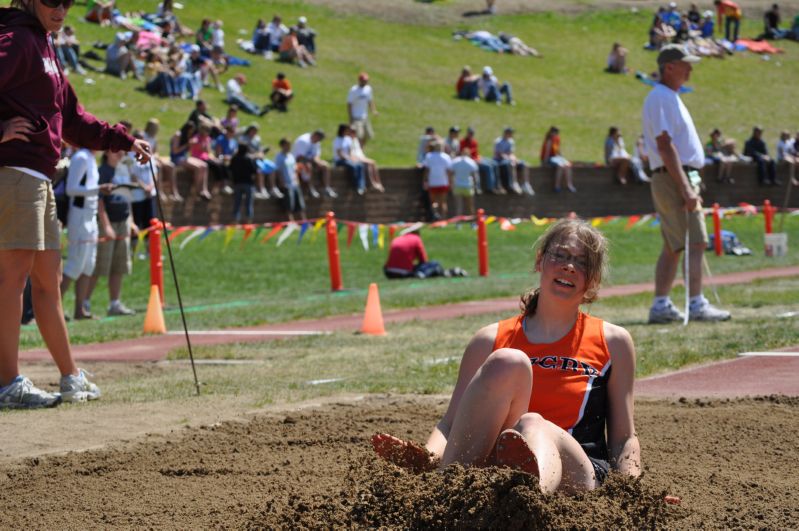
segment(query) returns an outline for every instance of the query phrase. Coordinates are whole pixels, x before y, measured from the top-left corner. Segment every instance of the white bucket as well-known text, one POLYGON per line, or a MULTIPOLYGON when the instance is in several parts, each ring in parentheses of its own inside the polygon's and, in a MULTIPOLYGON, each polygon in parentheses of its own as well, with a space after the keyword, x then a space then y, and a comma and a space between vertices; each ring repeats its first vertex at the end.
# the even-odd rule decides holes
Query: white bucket
POLYGON ((788 246, 787 237, 787 233, 773 233, 771 234, 765 234, 764 242, 765 244, 765 255, 769 257, 781 257, 786 255, 788 246))

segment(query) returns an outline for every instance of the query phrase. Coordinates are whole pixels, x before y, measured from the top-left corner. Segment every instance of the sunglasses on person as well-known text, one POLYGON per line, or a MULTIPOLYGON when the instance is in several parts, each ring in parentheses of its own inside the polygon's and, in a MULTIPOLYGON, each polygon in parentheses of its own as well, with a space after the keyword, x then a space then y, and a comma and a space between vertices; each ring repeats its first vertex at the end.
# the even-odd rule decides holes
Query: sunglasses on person
POLYGON ((52 9, 56 9, 60 6, 63 6, 64 10, 67 10, 73 6, 75 0, 41 0, 41 3, 46 7, 52 9))
POLYGON ((574 266, 574 268, 582 272, 586 272, 588 264, 586 257, 573 255, 561 249, 552 249, 545 253, 551 262, 559 266, 563 266, 570 264, 574 266))

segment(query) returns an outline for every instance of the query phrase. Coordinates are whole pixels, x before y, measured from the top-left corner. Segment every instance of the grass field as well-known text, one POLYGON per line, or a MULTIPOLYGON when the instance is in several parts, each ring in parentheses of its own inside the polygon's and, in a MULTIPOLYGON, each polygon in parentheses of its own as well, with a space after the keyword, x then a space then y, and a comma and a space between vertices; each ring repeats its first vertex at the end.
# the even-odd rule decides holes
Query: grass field
MULTIPOLYGON (((205 395, 234 396, 254 407, 272 403, 287 403, 344 393, 411 393, 432 394, 449 392, 456 378, 462 352, 471 335, 484 325, 510 316, 505 314, 487 314, 435 322, 435 328, 425 321, 417 320, 390 326, 386 337, 361 336, 346 332, 276 341, 194 348, 195 358, 210 360, 239 360, 237 365, 200 365, 198 371, 205 395)), ((778 318, 779 314, 795 308, 795 302, 799 297, 799 280, 794 278, 719 288, 725 307, 733 312, 734 319, 725 323, 693 323, 686 329, 678 325, 652 326, 644 323, 649 296, 621 297, 598 302, 588 309, 593 314, 623 326, 631 332, 637 349, 637 376, 644 376, 696 363, 732 357, 741 352, 772 349, 796 344, 799 339, 799 322, 794 318, 778 318)), ((173 363, 158 369, 133 368, 117 379, 111 370, 103 379, 108 398, 102 402, 134 402, 176 399, 192 395, 193 385, 185 349, 178 349, 169 356, 173 363)))
MULTIPOLYGON (((475 231, 466 225, 424 230, 422 234, 430 257, 439 260, 445 267, 462 266, 472 275, 468 278, 395 281, 385 280, 381 269, 388 251, 375 248, 365 251, 356 236, 350 248, 346 248, 346 230, 339 233, 344 291, 331 294, 324 231, 320 231, 315 241, 309 231, 298 246, 295 235, 278 248, 274 238, 264 245, 252 239, 242 248, 242 234, 238 231, 228 248, 224 248, 225 233, 215 232, 202 241, 193 240, 180 252, 182 236, 175 240, 175 258, 190 330, 216 329, 362 312, 369 282, 379 283, 383 309, 417 307, 442 303, 518 295, 534 284, 531 244, 545 229, 526 222, 518 225, 514 232, 501 231, 496 223, 488 226, 490 277, 477 277, 477 251, 475 231)), ((622 218, 601 227, 611 242, 611 269, 606 285, 651 281, 661 242, 658 228, 650 223, 627 230, 622 218)), ((69 323, 70 337, 75 344, 139 336, 149 292, 149 262, 135 259, 133 274, 125 279, 122 299, 140 312, 138 316, 69 323)), ((708 263, 715 274, 796 264, 799 256, 795 243, 786 257, 766 258, 762 251, 762 216, 740 217, 725 219, 724 228, 735 232, 754 253, 748 257, 719 257, 707 252, 708 263)), ((171 275, 165 259, 166 313, 167 328, 175 330, 181 327, 171 275)), ((105 286, 100 284, 93 298, 93 308, 97 314, 104 315, 108 299, 105 286)), ((25 326, 21 345, 26 348, 40 345, 40 338, 35 326, 25 326)), ((799 217, 788 217, 784 228, 791 236, 798 233, 799 217)), ((632 305, 640 319, 644 316, 648 303, 644 298, 632 305)), ((64 306, 71 311, 73 296, 70 292, 64 306)))
MULTIPOLYGON (((564 155, 575 160, 601 161, 603 142, 609 125, 619 125, 630 143, 640 128, 640 107, 648 88, 630 76, 615 76, 601 72, 612 42, 620 41, 630 49, 629 66, 649 73, 654 69, 655 55, 642 49, 652 14, 647 11, 593 11, 577 14, 545 13, 460 19, 455 24, 421 25, 339 14, 332 8, 296 2, 265 2, 196 0, 188 3, 178 16, 193 29, 204 16, 223 19, 228 50, 237 55, 236 38, 249 38, 256 19, 280 13, 289 24, 305 14, 318 32, 319 67, 301 69, 251 56, 253 67, 231 69, 224 79, 242 70, 250 79, 246 90, 256 102, 265 102, 271 81, 278 70, 286 71, 298 94, 289 113, 248 120, 260 123, 262 139, 273 146, 281 136, 292 137, 320 126, 332 133, 339 122, 346 120, 346 93, 360 70, 370 71, 380 114, 374 121, 378 137, 368 147, 369 154, 384 166, 412 165, 419 134, 428 123, 443 131, 452 124, 473 125, 485 150, 506 124, 515 126, 519 155, 535 163, 544 131, 554 123, 562 129, 564 155), (499 77, 512 83, 519 106, 511 108, 457 100, 453 96, 455 79, 464 63, 478 69, 490 63, 499 77), (544 55, 543 60, 491 54, 450 36, 454 29, 482 29, 513 32, 544 55)), ((691 84, 696 91, 684 97, 703 138, 714 126, 740 141, 748 137, 752 124, 763 124, 769 144, 775 143, 779 129, 797 129, 797 115, 786 111, 794 107, 791 87, 799 83, 799 44, 782 40, 787 53, 767 59, 746 52, 724 60, 706 59, 696 68, 691 84)), ((162 120, 161 145, 165 150, 168 138, 194 107, 191 101, 160 100, 135 89, 140 83, 91 74, 97 83, 91 86, 74 74, 71 79, 87 108, 107 120, 129 119, 139 128, 152 115, 162 120)), ((114 30, 79 21, 83 6, 76 6, 69 15, 86 50, 94 40, 112 41, 114 30)), ((203 95, 215 115, 224 113, 223 94, 208 88, 203 95)), ((758 17, 744 19, 742 36, 754 36, 762 30, 758 17)), ((154 0, 125 0, 124 9, 153 10, 154 0)))

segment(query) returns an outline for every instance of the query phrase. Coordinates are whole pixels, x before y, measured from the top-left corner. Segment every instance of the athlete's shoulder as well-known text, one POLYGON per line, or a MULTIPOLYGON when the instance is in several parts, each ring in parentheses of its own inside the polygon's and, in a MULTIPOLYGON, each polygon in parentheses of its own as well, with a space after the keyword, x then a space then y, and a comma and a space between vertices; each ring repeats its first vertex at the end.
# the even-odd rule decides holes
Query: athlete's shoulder
POLYGON ((603 330, 606 343, 612 358, 622 357, 629 358, 634 357, 634 346, 632 337, 629 332, 625 328, 603 320, 603 330))

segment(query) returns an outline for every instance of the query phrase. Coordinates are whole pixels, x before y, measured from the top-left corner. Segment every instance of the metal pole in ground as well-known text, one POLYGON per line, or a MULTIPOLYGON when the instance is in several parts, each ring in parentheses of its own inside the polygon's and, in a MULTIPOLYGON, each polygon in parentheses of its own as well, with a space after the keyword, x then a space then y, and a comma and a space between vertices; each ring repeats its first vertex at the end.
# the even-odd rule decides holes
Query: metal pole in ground
POLYGON ((150 159, 149 164, 151 174, 156 193, 156 198, 158 206, 158 211, 157 216, 160 220, 163 230, 164 237, 167 247, 170 264, 181 316, 186 341, 192 369, 197 396, 200 396, 200 388, 196 370, 195 362, 186 320, 184 308, 183 304, 170 241, 162 204, 160 190, 157 181, 153 166, 152 159, 150 159))

